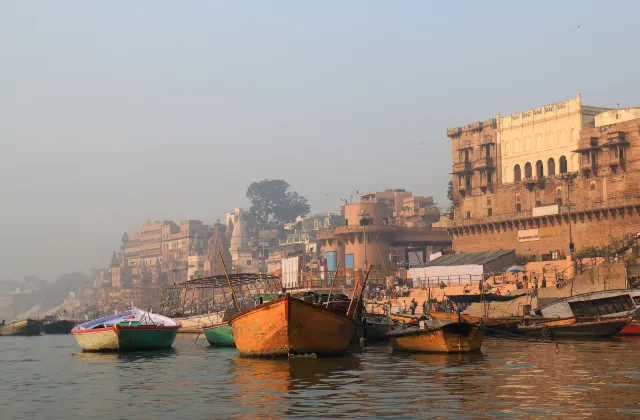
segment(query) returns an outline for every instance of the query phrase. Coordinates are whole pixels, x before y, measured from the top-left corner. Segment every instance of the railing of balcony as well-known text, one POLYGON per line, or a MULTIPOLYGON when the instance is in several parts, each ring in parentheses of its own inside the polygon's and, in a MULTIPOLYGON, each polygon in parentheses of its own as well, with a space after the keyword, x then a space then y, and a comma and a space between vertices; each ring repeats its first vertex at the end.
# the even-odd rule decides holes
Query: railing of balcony
POLYGON ((470 172, 471 170, 471 162, 454 162, 453 167, 453 171, 456 172, 470 172))
POLYGON ((494 167, 494 162, 493 157, 491 157, 485 156, 474 161, 474 168, 494 167))

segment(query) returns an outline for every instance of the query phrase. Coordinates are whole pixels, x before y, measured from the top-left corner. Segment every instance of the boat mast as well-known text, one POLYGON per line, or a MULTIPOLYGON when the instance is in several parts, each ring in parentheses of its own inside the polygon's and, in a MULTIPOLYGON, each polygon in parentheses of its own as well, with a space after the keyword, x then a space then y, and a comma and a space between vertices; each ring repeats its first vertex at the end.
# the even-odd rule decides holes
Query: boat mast
MULTIPOLYGON (((368 278, 372 269, 373 265, 370 265, 368 269, 364 280, 361 289, 360 294, 358 298, 358 302, 361 300, 363 295, 368 278)), ((354 287, 354 293, 347 311, 347 315, 349 315, 350 314, 350 310, 354 300, 356 287, 354 287)), ((355 308, 354 311, 355 313, 355 308)))
POLYGON ((338 260, 332 281, 326 305, 328 309, 332 294, 333 288, 336 281, 337 275, 338 277, 338 272, 340 263, 338 260))
POLYGON ((219 251, 219 256, 221 260, 225 274, 229 287, 231 291, 232 297, 235 307, 238 312, 240 311, 240 306, 237 299, 230 279, 229 276, 221 251, 219 251))

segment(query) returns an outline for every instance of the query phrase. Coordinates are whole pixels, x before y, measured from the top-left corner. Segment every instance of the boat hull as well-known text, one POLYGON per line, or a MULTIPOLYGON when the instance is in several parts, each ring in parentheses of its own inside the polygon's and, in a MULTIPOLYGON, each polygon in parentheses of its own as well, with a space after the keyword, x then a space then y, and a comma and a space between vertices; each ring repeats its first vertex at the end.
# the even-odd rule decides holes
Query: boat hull
POLYGON ((0 336, 31 336, 40 335, 42 331, 42 324, 38 321, 29 319, 13 323, 0 327, 0 336))
POLYGON ((120 326, 115 326, 106 328, 99 328, 94 330, 72 331, 77 342, 84 351, 124 351, 147 350, 166 348, 172 345, 176 337, 178 331, 178 327, 120 326))
POLYGON ((370 341, 388 341, 391 328, 394 323, 390 317, 373 314, 364 314, 362 326, 364 338, 370 341))
POLYGON ((177 321, 180 322, 181 326, 178 331, 178 333, 199 333, 203 332, 203 327, 206 326, 222 322, 224 316, 224 312, 216 312, 218 313, 213 313, 188 317, 173 318, 177 321))
POLYGON ((620 331, 619 335, 640 335, 640 321, 636 320, 634 321, 633 321, 628 325, 620 331))
POLYGON ((218 324, 206 327, 203 328, 204 334, 206 338, 210 345, 214 346, 235 347, 235 343, 232 329, 230 325, 226 322, 224 323, 218 324))
POLYGON ((86 351, 117 351, 119 348, 118 335, 115 328, 105 328, 103 329, 99 329, 78 333, 72 332, 76 341, 81 348, 86 351))
POLYGON ((49 334, 70 334, 73 328, 76 324, 75 322, 67 320, 59 320, 57 321, 50 322, 43 325, 43 329, 44 333, 49 334))
POLYGON ((287 294, 285 297, 262 304, 233 316, 229 321, 231 326, 236 345, 241 355, 253 357, 268 356, 286 356, 292 354, 302 354, 313 353, 317 355, 327 355, 341 353, 347 351, 353 337, 357 334, 358 322, 353 318, 301 300, 287 294))
POLYGON ((392 336, 391 341, 392 347, 396 350, 419 352, 459 353, 479 352, 486 334, 484 330, 472 324, 453 322, 438 328, 423 330, 392 336))
POLYGON ((546 338, 581 337, 610 337, 619 333, 629 324, 630 319, 626 318, 579 322, 575 318, 571 319, 555 321, 525 326, 518 326, 519 331, 529 336, 546 338))

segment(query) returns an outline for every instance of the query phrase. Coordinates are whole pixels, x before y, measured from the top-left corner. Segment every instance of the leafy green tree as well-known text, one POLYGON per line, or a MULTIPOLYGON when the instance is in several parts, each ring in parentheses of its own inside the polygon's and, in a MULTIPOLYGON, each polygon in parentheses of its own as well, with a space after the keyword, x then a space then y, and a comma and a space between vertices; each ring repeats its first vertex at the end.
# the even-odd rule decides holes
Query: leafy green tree
POLYGON ((454 203, 454 187, 453 182, 451 179, 448 184, 447 197, 450 202, 450 203, 454 203))
POLYGON ((251 233, 255 234, 261 230, 279 227, 282 223, 292 222, 299 216, 304 216, 308 215, 310 211, 310 207, 306 199, 296 192, 288 190, 290 186, 286 181, 278 179, 270 180, 266 179, 262 181, 253 183, 248 187, 246 195, 252 204, 245 220, 251 233))

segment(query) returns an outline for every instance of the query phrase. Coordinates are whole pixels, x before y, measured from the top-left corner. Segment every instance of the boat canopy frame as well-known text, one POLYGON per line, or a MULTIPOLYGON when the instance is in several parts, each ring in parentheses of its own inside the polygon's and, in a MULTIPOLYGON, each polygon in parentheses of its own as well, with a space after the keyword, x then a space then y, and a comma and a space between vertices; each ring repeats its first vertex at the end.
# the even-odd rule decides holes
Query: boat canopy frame
POLYGON ((196 278, 163 288, 161 294, 161 306, 160 313, 174 317, 205 315, 211 313, 230 310, 235 308, 231 291, 229 286, 230 282, 241 309, 253 307, 262 296, 270 298, 282 289, 282 282, 280 277, 261 273, 238 273, 229 275, 229 279, 226 275, 219 275, 196 278))

